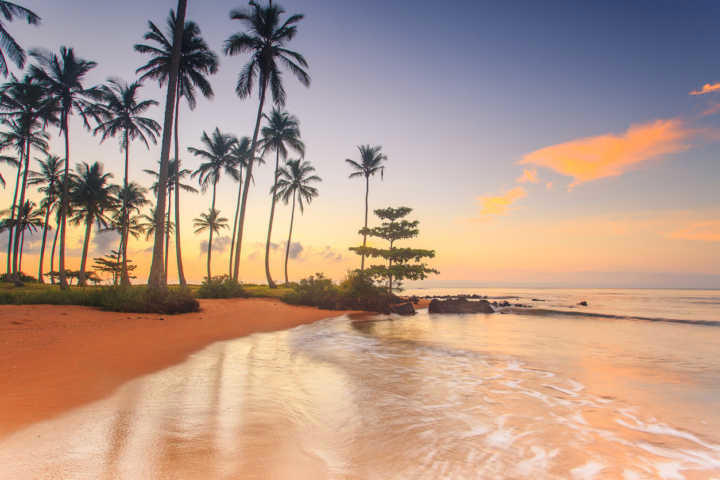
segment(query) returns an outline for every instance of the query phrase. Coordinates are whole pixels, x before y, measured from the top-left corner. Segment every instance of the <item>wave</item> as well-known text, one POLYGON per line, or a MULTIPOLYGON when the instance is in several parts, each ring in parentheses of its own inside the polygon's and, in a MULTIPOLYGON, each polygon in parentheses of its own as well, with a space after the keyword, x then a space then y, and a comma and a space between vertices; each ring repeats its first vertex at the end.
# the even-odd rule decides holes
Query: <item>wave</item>
POLYGON ((530 308, 508 307, 499 311, 519 314, 545 316, 562 315, 576 317, 600 318, 644 321, 686 324, 702 326, 720 326, 720 321, 712 320, 697 320, 683 319, 626 315, 587 312, 563 310, 530 308))

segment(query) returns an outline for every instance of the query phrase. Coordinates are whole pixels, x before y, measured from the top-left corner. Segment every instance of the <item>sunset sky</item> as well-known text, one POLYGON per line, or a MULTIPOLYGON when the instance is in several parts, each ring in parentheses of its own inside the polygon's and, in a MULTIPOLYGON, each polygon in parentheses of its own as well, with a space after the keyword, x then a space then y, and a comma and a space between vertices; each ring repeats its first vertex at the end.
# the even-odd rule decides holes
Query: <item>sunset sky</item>
MULTIPOLYGON (((307 15, 290 47, 306 55, 313 85, 308 90, 286 74, 287 111, 298 116, 309 159, 323 178, 319 196, 296 222, 290 274, 293 280, 318 271, 339 279, 360 260, 346 249, 362 240, 357 234, 363 215, 364 182, 349 178, 345 158, 358 159, 356 144, 381 145, 389 158, 383 179, 371 179, 370 208, 407 205, 420 222, 421 235, 413 244, 437 250, 432 265, 442 272, 426 284, 671 287, 720 287, 720 55, 720 5, 716 2, 633 1, 579 2, 573 1, 457 2, 283 0, 287 12, 307 15)), ((131 81, 146 58, 133 51, 151 20, 163 25, 174 0, 70 1, 29 0, 21 2, 44 18, 40 28, 14 22, 7 27, 26 48, 72 46, 79 56, 99 62, 88 81, 93 85, 115 76, 131 81)), ((220 56, 220 72, 211 78, 216 98, 200 101, 194 112, 182 105, 180 131, 182 147, 199 146, 202 131, 216 128, 240 136, 251 135, 258 98, 240 100, 233 92, 238 73, 248 57, 225 57, 221 52, 224 39, 241 28, 227 13, 246 2, 189 0, 188 18, 198 22, 206 39, 220 56)), ((259 168, 250 197, 241 278, 246 281, 264 281, 263 258, 272 171, 270 162, 259 168)), ((71 130, 71 163, 101 161, 121 182, 121 153, 115 138, 101 144, 75 120, 71 130)), ((183 241, 189 280, 200 281, 204 274, 203 236, 192 234, 192 219, 209 207, 210 195, 182 197, 183 241)), ((155 167, 160 148, 132 144, 130 178, 148 186, 150 179, 141 169, 155 167)), ((226 177, 219 186, 218 206, 225 216, 232 217, 237 186, 226 177)), ((140 264, 139 279, 146 280, 150 242, 130 241, 131 258, 140 264)), ((280 247, 287 236, 290 209, 282 204, 276 216, 274 240, 280 247)), ((214 255, 215 274, 227 271, 229 231, 214 255)), ((165 91, 148 82, 141 93, 162 103, 150 113, 161 121, 165 91)), ((97 235, 90 256, 99 256, 117 245, 115 236, 97 235)), ((9 207, 15 171, 0 165, 9 186, 0 191, 1 208, 9 207)), ((81 240, 80 230, 72 231, 71 268, 77 266, 81 240)), ((274 277, 282 279, 282 252, 278 247, 273 256, 274 277)), ((35 274, 37 256, 26 256, 22 270, 35 274)), ((62 140, 53 128, 52 151, 62 155, 62 140)), ((184 167, 195 168, 200 161, 184 152, 184 167)), ((37 251, 39 235, 29 242, 28 252, 37 251)), ((170 280, 177 278, 171 261, 170 280)))

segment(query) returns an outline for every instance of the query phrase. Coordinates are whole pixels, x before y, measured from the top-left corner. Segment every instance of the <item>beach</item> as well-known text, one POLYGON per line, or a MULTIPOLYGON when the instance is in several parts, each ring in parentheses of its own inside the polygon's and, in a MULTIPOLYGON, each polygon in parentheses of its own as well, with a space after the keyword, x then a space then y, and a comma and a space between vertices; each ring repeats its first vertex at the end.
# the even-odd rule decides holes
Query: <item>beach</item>
POLYGON ((197 313, 173 315, 115 313, 79 306, 25 305, 0 305, 0 365, 0 437, 31 423, 45 420, 72 408, 103 398, 128 380, 181 362, 190 354, 214 342, 232 339, 258 332, 282 330, 347 313, 285 304, 277 300, 259 299, 224 299, 200 300, 201 310, 197 313))

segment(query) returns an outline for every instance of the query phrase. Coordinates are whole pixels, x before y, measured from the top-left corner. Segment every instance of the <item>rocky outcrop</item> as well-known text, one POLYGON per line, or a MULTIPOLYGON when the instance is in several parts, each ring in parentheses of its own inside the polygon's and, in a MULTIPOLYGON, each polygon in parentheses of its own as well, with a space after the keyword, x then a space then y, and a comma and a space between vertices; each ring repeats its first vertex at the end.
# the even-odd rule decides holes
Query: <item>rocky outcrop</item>
POLYGON ((429 313, 494 313, 495 311, 489 302, 485 300, 471 301, 464 298, 444 300, 434 299, 429 303, 429 313))
POLYGON ((582 306, 586 307, 588 306, 588 302, 586 301, 582 301, 577 304, 578 306, 582 306))
POLYGON ((390 306, 391 313, 402 315, 413 315, 416 313, 412 303, 408 302, 396 304, 390 306))

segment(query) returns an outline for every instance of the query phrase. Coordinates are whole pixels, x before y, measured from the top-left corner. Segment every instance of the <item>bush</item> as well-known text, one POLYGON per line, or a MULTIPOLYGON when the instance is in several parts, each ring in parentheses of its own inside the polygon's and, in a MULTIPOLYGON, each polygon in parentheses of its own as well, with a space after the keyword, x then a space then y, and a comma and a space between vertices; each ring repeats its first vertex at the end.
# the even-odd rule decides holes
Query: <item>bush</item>
POLYGON ((239 283, 226 275, 221 276, 216 276, 209 279, 205 279, 197 292, 198 298, 243 298, 248 297, 247 293, 239 283))
POLYGON ((340 297, 338 287, 333 284, 332 280, 327 278, 322 273, 318 273, 302 280, 299 283, 291 285, 292 291, 282 299, 291 304, 313 306, 325 309, 343 309, 339 303, 340 297))
POLYGON ((389 313, 391 303, 399 299, 393 295, 392 298, 385 288, 377 286, 369 275, 359 270, 356 270, 349 273, 345 280, 339 286, 340 293, 343 303, 345 309, 372 311, 384 313, 389 313))
POLYGON ((344 309, 351 310, 362 310, 386 313, 390 311, 391 298, 383 288, 375 286, 371 278, 362 272, 357 270, 349 273, 347 277, 340 285, 336 285, 321 273, 309 277, 291 286, 293 290, 282 299, 290 304, 313 306, 318 308, 340 310, 344 309))
MULTIPOLYGON (((23 283, 38 283, 37 278, 29 276, 22 272, 18 272, 18 280, 23 283)), ((0 282, 13 282, 16 280, 11 274, 5 273, 0 275, 0 282)))

